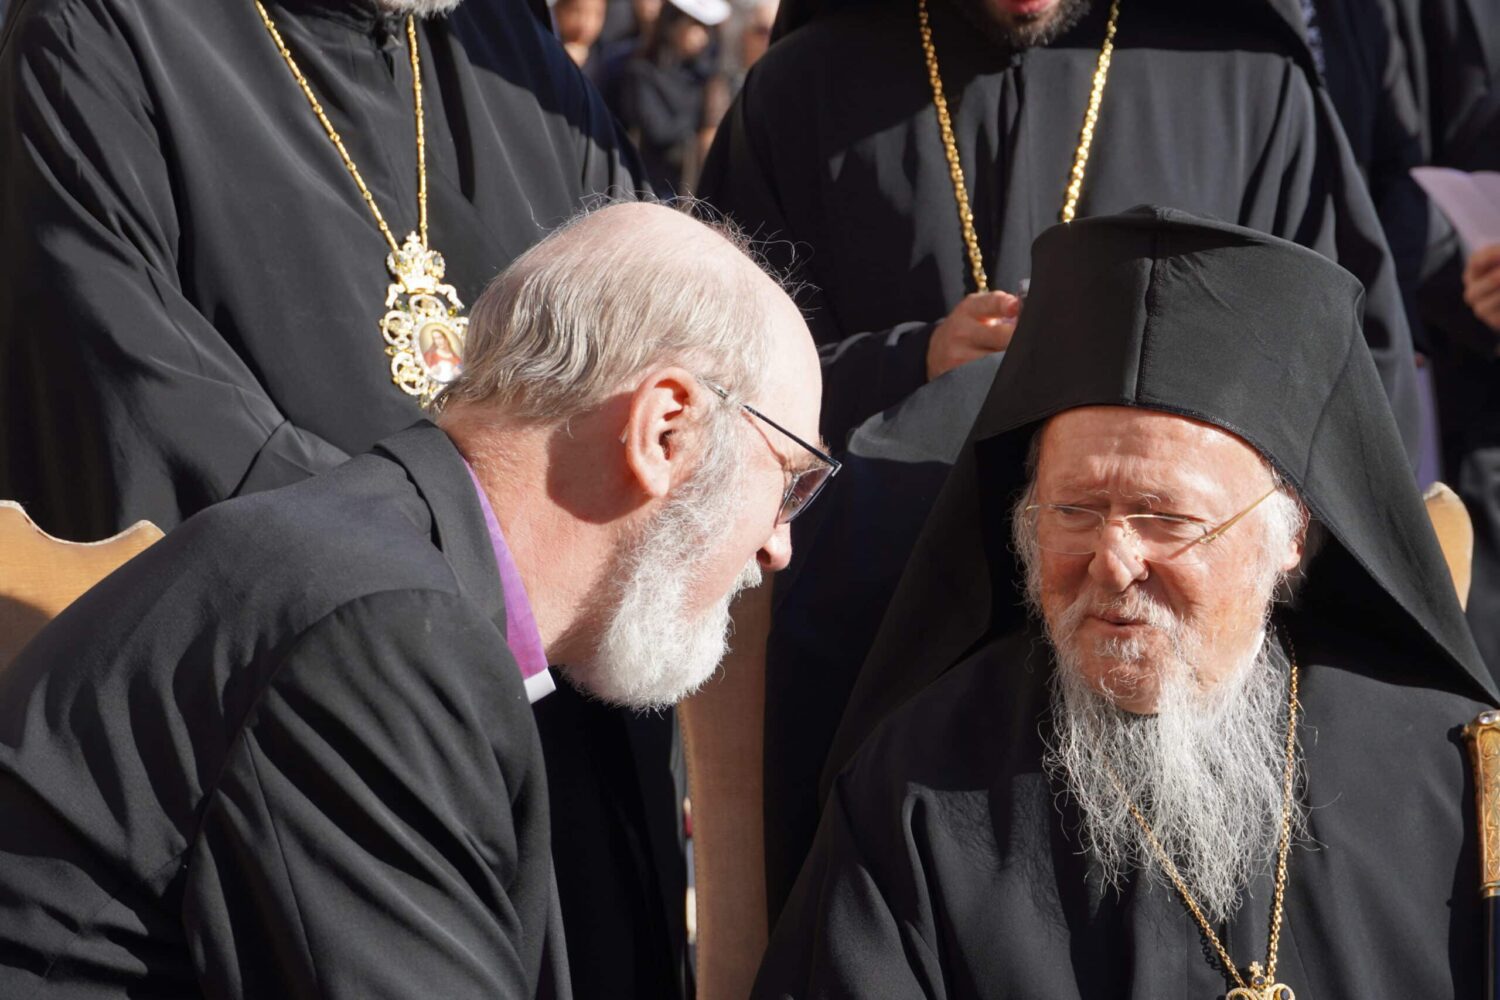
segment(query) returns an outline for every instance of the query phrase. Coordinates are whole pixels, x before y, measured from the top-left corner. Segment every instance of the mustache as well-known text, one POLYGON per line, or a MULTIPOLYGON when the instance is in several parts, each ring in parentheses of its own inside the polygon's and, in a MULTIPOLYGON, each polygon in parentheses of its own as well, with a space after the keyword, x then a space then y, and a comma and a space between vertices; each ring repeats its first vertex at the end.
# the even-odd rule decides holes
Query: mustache
POLYGON ((1188 624, 1166 604, 1139 587, 1133 587, 1117 595, 1103 595, 1092 589, 1084 591, 1058 617, 1056 628, 1059 638, 1071 638, 1087 617, 1099 617, 1142 624, 1176 634, 1188 624))

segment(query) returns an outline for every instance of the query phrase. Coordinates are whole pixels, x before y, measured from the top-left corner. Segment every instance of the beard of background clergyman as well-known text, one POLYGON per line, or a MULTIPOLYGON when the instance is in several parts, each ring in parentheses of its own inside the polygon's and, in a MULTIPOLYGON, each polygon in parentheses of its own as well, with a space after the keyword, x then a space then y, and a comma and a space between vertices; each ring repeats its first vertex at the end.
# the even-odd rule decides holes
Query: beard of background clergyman
POLYGON ((413 15, 419 18, 426 18, 449 13, 460 4, 463 0, 377 0, 378 6, 388 13, 403 15, 413 15))
POLYGON ((988 0, 953 0, 960 11, 982 32, 1006 49, 1024 49, 1048 45, 1077 24, 1091 8, 1091 0, 1060 0, 1051 8, 1037 16, 1014 15, 995 9, 988 0))
POLYGON ((612 703, 645 710, 668 707, 700 688, 713 675, 726 652, 732 602, 739 592, 761 581, 759 563, 752 557, 728 592, 695 616, 686 611, 701 583, 696 571, 743 503, 742 478, 744 443, 734 432, 733 414, 710 434, 712 443, 698 469, 616 556, 606 580, 607 592, 597 604, 607 610, 593 653, 585 663, 562 668, 580 687, 612 703))
MULTIPOLYGON (((1040 553, 1025 518, 1016 518, 1013 541, 1023 566, 1028 607, 1044 625, 1057 664, 1051 682, 1051 734, 1044 763, 1047 773, 1064 787, 1080 813, 1082 841, 1105 883, 1120 888, 1131 872, 1142 872, 1169 891, 1174 891, 1156 852, 1126 804, 1134 801, 1206 916, 1215 923, 1231 917, 1251 880, 1274 867, 1281 828, 1289 665, 1278 644, 1263 637, 1207 691, 1200 688, 1193 665, 1203 662, 1201 625, 1178 618, 1172 609, 1137 587, 1111 601, 1087 590, 1052 622, 1041 613, 1040 553), (1157 712, 1148 717, 1124 711, 1085 679, 1077 631, 1088 613, 1107 609, 1145 620, 1167 633, 1173 653, 1160 667, 1157 712)), ((1094 655, 1125 662, 1142 655, 1138 643, 1105 640, 1094 655)), ((1259 576, 1257 594, 1269 611, 1281 574, 1268 562, 1259 576)), ((1294 803, 1292 836, 1303 833, 1303 810, 1294 803)))

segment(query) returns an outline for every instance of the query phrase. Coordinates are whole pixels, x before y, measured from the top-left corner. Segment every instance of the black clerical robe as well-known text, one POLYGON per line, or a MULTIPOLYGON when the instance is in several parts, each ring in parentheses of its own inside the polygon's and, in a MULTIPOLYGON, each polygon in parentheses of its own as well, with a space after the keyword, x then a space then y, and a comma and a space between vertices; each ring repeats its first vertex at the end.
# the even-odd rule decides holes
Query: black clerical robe
MULTIPOLYGON (((1043 637, 1030 629, 991 643, 955 668, 882 726, 834 786, 808 863, 776 929, 753 995, 766 1000, 842 997, 1084 1000, 1219 997, 1232 985, 1172 886, 1133 875, 1118 891, 1103 884, 1079 840, 1079 812, 1042 768, 1052 662, 1043 637)), ((1478 995, 1483 983, 1483 933, 1477 886, 1479 866, 1466 757, 1456 731, 1487 706, 1462 691, 1434 682, 1429 666, 1392 656, 1370 637, 1321 629, 1314 620, 1291 626, 1301 674, 1299 733, 1305 776, 1298 793, 1307 815, 1307 835, 1291 849, 1276 978, 1302 997, 1349 1000, 1371 997, 1465 998, 1478 995)), ((1230 923, 1215 930, 1240 968, 1266 960, 1274 881, 1269 870, 1256 879, 1230 923)))
MULTIPOLYGON (((770 260, 808 282, 801 299, 825 362, 824 434, 839 447, 860 421, 903 400, 923 383, 930 330, 973 286, 918 35, 915 0, 791 5, 829 11, 792 30, 752 69, 706 163, 699 193, 762 239, 770 260)), ((1412 453, 1419 423, 1409 331, 1380 224, 1298 30, 1268 0, 1234 0, 1209 6, 1189 0, 1122 0, 1113 58, 1078 210, 1079 216, 1116 212, 1142 202, 1169 204, 1293 239, 1337 259, 1367 285, 1366 335, 1412 453)), ((1108 5, 1100 2, 1081 24, 1048 47, 1007 53, 944 0, 932 0, 933 33, 990 286, 1014 292, 1030 273, 1030 242, 1057 219, 1088 99, 1108 5)))
MULTIPOLYGON (((915 0, 839 4, 836 0, 787 1, 791 31, 756 65, 717 139, 699 192, 763 240, 770 259, 811 283, 801 298, 825 361, 824 433, 851 461, 821 505, 798 523, 793 565, 780 578, 767 664, 767 848, 772 910, 786 893, 817 821, 817 784, 847 699, 920 525, 983 397, 982 374, 960 372, 924 385, 929 331, 973 286, 917 33, 915 0)), ((1365 332, 1410 446, 1415 447, 1416 403, 1411 347, 1394 268, 1369 197, 1297 26, 1263 0, 1203 4, 1173 0, 1122 0, 1114 55, 1078 211, 1082 219, 1152 199, 1293 239, 1336 258, 1366 284, 1365 332)), ((1102 36, 1105 4, 1053 45, 1021 53, 1004 53, 943 0, 931 0, 934 37, 991 286, 1014 291, 1031 272, 1031 241, 1057 219, 1102 36)))
MULTIPOLYGON (((378 323, 385 310, 388 247, 348 173, 249 0, 25 0, 10 11, 0 52, 0 251, 9 277, 0 283, 0 497, 20 501, 43 529, 75 541, 104 537, 144 517, 166 530, 209 503, 291 482, 335 465, 418 418, 415 401, 394 386, 378 323)), ((504 266, 596 195, 633 195, 640 171, 611 117, 561 47, 523 0, 467 0, 450 15, 417 23, 423 72, 430 242, 445 258, 447 279, 467 306, 504 266)), ((651 999, 679 991, 685 954, 679 795, 672 789, 666 754, 646 753, 672 734, 671 718, 592 710, 565 691, 546 706, 544 736, 559 804, 559 855, 589 865, 590 880, 563 878, 564 910, 610 932, 575 936, 579 994, 614 997, 629 982, 651 999), (636 781, 602 779, 595 760, 636 761, 636 781), (574 752, 580 740, 598 748, 593 756, 574 752), (575 786, 606 797, 592 803, 575 786)), ((411 72, 402 20, 379 15, 372 0, 268 0, 267 8, 399 241, 417 226, 417 159, 411 72)))
MULTIPOLYGON (((0 54, 0 253, 9 269, 0 294, 0 496, 20 501, 43 529, 74 541, 101 538, 146 517, 165 530, 210 503, 326 470, 419 417, 415 401, 394 386, 379 324, 385 312, 388 247, 354 183, 249 0, 25 0, 10 13, 0 54)), ((445 258, 447 279, 467 306, 502 268, 595 195, 634 193, 639 172, 603 103, 523 0, 468 0, 447 17, 420 21, 430 242, 445 258)), ((417 228, 417 156, 411 73, 402 19, 379 15, 372 0, 271 0, 266 6, 398 240, 417 228)))
POLYGON ((0 994, 6 997, 569 997, 549 837, 548 791, 541 746, 519 670, 505 642, 505 601, 479 499, 461 457, 441 430, 421 423, 324 477, 215 507, 186 523, 71 606, 24 650, 0 682, 0 994))

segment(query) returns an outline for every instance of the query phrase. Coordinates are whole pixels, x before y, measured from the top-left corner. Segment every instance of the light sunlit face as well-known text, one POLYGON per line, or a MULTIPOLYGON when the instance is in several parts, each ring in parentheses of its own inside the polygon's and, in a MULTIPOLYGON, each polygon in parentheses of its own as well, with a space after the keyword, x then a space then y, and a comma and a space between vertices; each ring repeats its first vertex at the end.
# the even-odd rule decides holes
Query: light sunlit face
MULTIPOLYGON (((1107 524, 1092 554, 1078 555, 1039 552, 1040 605, 1054 642, 1069 643, 1089 684, 1127 711, 1147 715, 1156 708, 1158 674, 1187 648, 1195 661, 1186 665, 1203 688, 1213 685, 1229 665, 1244 662, 1261 639, 1267 602, 1266 565, 1289 571, 1300 561, 1300 539, 1280 551, 1266 552, 1265 509, 1258 508, 1191 560, 1148 561, 1120 520, 1107 524), (1175 643, 1169 617, 1180 627, 1175 643)), ((1083 407, 1058 414, 1041 432, 1034 501, 1090 507, 1113 519, 1136 513, 1161 513, 1195 517, 1214 527, 1240 512, 1268 490, 1272 479, 1261 457, 1242 440, 1216 427, 1162 412, 1126 407, 1083 407)))
MULTIPOLYGON (((776 429, 742 411, 725 432, 741 435, 744 463, 739 502, 710 551, 704 553, 700 603, 705 607, 732 585, 749 561, 757 562, 766 573, 784 569, 792 557, 790 526, 775 523, 790 474, 809 466, 813 456, 776 429)), ((805 440, 817 444, 821 394, 821 372, 814 345, 798 310, 783 297, 777 299, 773 310, 777 331, 773 355, 778 361, 778 376, 770 379, 763 396, 750 402, 759 410, 805 440)))

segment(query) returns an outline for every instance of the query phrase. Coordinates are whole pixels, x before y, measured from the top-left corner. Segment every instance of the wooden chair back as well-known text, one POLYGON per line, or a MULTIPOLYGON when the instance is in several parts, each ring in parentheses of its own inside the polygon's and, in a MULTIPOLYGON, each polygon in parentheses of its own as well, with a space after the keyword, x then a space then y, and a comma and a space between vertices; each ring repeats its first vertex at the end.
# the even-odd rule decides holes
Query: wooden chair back
POLYGON ((144 520, 110 539, 89 543, 66 542, 45 533, 33 523, 18 503, 0 500, 0 670, 4 669, 32 637, 49 621, 105 576, 162 537, 162 531, 144 520))
POLYGON ((1452 578, 1461 606, 1466 606, 1471 584, 1474 535, 1471 518, 1462 501, 1452 489, 1439 481, 1431 485, 1424 495, 1424 501, 1452 578))
POLYGON ((679 705, 678 714, 691 794, 695 887, 689 901, 690 931, 696 938, 698 1000, 741 1000, 748 996, 768 940, 763 827, 763 742, 766 644, 771 618, 771 584, 769 580, 740 596, 734 608, 731 648, 718 675, 696 694, 679 705))

